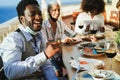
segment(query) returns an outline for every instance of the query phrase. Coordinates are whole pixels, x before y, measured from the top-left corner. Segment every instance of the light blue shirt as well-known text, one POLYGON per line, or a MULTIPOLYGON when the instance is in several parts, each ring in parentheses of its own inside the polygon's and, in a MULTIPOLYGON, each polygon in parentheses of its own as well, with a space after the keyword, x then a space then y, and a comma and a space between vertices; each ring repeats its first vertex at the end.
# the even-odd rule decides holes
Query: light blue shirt
MULTIPOLYGON (((45 63, 47 59, 44 53, 45 52, 40 51, 40 48, 41 40, 43 40, 41 36, 42 35, 37 35, 36 37, 37 47, 34 46, 34 44, 33 44, 34 50, 38 52, 39 53, 34 56, 31 56, 27 58, 23 61, 21 61, 22 54, 25 49, 25 44, 24 39, 20 33, 16 32, 13 32, 9 34, 4 40, 1 44, 0 47, 0 55, 1 55, 3 60, 4 66, 5 75, 10 79, 17 77, 19 77, 27 75, 32 73, 38 70, 39 70, 40 66, 44 63, 45 63)), ((32 36, 28 33, 26 32, 24 27, 22 26, 19 27, 20 29, 23 33, 27 41, 29 41, 33 43, 32 40, 33 40, 32 36)), ((42 44, 43 47, 45 47, 45 44, 42 44)), ((40 32, 39 34, 41 34, 40 32)))

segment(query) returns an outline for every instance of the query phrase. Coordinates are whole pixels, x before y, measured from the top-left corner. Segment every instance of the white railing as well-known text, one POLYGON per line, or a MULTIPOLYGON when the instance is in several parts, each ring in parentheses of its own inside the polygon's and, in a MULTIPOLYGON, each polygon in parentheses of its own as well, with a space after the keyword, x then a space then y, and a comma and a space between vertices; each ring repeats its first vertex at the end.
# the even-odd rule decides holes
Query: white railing
POLYGON ((15 31, 18 26, 19 22, 17 17, 14 18, 4 23, 0 24, 0 44, 2 41, 10 32, 15 31))
MULTIPOLYGON (((19 22, 17 17, 14 18, 4 23, 0 24, 0 44, 2 41, 10 32, 15 31, 15 30, 18 26, 19 22)), ((74 5, 74 8, 73 5, 68 5, 70 6, 61 6, 61 13, 62 11, 61 16, 66 16, 72 14, 72 13, 74 10, 78 10, 79 9, 79 5, 74 5)), ((44 12, 43 14, 45 15, 44 12)), ((47 10, 46 9, 46 11, 47 11, 47 10)), ((43 18, 44 18, 44 17, 43 16, 43 18)))

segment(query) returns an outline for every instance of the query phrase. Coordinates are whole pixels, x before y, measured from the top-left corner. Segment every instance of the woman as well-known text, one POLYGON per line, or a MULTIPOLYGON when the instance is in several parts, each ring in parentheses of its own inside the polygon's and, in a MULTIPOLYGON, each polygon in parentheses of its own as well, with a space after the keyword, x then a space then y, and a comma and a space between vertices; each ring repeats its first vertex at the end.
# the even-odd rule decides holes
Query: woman
POLYGON ((83 12, 79 14, 76 20, 75 27, 75 32, 79 33, 80 34, 96 33, 97 31, 104 32, 104 18, 102 14, 100 13, 104 12, 105 4, 103 0, 82 0, 81 4, 81 8, 83 12))
MULTIPOLYGON (((53 1, 54 2, 50 2, 48 5, 48 14, 49 16, 48 21, 47 19, 44 23, 43 21, 42 31, 41 29, 43 35, 46 39, 46 43, 49 42, 60 40, 64 38, 65 38, 64 42, 68 43, 74 39, 71 38, 66 38, 68 36, 71 37, 75 36, 76 34, 76 33, 69 29, 63 22, 64 21, 62 21, 58 19, 60 15, 60 6, 57 2, 53 1)), ((53 63, 55 71, 57 76, 65 76, 66 70, 63 64, 62 57, 61 53, 60 55, 61 52, 60 52, 52 58, 51 61, 53 63)))

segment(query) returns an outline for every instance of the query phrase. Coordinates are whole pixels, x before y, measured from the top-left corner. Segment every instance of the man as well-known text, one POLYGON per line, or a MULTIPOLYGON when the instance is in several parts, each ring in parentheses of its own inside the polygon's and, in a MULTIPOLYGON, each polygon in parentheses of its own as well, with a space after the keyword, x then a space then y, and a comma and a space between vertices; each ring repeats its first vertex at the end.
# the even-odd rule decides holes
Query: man
MULTIPOLYGON (((11 80, 16 79, 20 79, 24 80, 21 78, 32 74, 33 74, 38 71, 41 71, 45 77, 45 80, 58 80, 53 69, 49 60, 48 59, 52 57, 54 54, 58 52, 60 47, 59 46, 57 42, 52 43, 45 49, 44 39, 42 37, 40 32, 42 23, 42 18, 41 11, 40 11, 38 2, 35 0, 21 0, 17 6, 18 17, 19 19, 20 25, 18 29, 14 32, 13 32, 7 36, 1 44, 0 47, 0 54, 2 58, 4 66, 4 71, 7 78, 11 80), (54 47, 57 43, 58 46, 54 47)), ((34 78, 33 80, 35 80, 34 78)))

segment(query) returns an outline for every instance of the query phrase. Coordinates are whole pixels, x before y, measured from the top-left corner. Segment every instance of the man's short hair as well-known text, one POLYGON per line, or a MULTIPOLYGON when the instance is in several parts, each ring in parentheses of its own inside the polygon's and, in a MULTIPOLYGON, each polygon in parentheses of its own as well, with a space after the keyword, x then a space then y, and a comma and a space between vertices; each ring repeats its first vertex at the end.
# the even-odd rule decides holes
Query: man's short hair
MULTIPOLYGON (((16 8, 18 14, 18 18, 19 18, 21 17, 19 16, 24 16, 24 11, 27 5, 32 4, 38 5, 39 6, 38 2, 35 0, 21 0, 18 4, 16 8)), ((21 19, 19 19, 19 20, 20 20, 21 19)))

